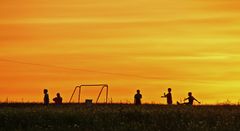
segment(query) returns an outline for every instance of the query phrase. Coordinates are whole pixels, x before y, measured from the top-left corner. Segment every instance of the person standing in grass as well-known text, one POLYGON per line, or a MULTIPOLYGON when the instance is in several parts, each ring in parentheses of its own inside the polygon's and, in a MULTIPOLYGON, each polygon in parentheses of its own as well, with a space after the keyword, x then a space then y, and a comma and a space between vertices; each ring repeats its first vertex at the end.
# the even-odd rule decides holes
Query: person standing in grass
POLYGON ((168 88, 168 93, 166 95, 164 92, 164 96, 161 97, 163 98, 167 98, 167 103, 168 105, 172 105, 173 104, 172 99, 172 94, 171 93, 172 89, 170 88, 168 88))
POLYGON ((140 91, 141 90, 137 90, 137 94, 135 94, 134 99, 134 101, 135 105, 141 105, 142 94, 141 96, 140 91))
POLYGON ((62 104, 62 96, 61 98, 60 93, 57 93, 57 97, 56 97, 52 100, 54 101, 56 105, 58 105, 62 104))
POLYGON ((44 89, 44 105, 49 105, 49 99, 48 90, 46 89, 44 89))

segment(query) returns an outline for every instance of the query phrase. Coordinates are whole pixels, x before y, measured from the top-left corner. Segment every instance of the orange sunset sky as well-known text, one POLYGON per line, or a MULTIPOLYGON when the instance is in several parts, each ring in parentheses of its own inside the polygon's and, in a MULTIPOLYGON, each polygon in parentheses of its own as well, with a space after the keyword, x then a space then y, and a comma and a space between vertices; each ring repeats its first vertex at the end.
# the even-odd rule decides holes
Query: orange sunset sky
MULTIPOLYGON (((165 99, 159 98, 168 88, 172 88, 174 101, 180 100, 186 97, 188 91, 192 91, 194 96, 205 104, 213 104, 229 100, 236 104, 240 98, 240 0, 235 0, 0 0, 0 101, 10 101, 41 102, 43 98, 43 88, 49 89, 50 97, 54 97, 57 91, 61 93, 65 102, 68 101, 75 86, 81 84, 108 83, 110 87, 109 97, 115 102, 133 101, 133 96, 136 90, 140 89, 143 95, 143 102, 166 103, 165 99)), ((85 89, 83 98, 95 97, 100 88, 85 89)))

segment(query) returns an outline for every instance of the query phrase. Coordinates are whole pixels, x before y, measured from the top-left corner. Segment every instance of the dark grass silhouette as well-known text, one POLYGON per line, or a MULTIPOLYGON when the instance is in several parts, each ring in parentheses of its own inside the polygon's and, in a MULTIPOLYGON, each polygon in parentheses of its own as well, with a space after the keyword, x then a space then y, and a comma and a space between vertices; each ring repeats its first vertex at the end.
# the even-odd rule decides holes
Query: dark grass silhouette
POLYGON ((143 105, 139 106, 114 104, 110 105, 102 105, 100 104, 89 107, 84 105, 72 104, 64 104, 60 106, 53 105, 45 106, 41 104, 0 104, 0 131, 9 130, 28 131, 57 130, 64 131, 68 130, 95 131, 104 131, 108 130, 121 131, 193 131, 239 131, 240 127, 240 106, 172 106, 150 105, 143 105))

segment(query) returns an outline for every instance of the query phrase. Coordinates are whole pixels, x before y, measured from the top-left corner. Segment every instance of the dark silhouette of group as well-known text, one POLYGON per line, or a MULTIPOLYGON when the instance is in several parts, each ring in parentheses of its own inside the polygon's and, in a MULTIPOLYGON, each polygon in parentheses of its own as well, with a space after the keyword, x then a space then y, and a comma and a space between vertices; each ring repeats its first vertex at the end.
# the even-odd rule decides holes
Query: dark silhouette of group
MULTIPOLYGON (((53 97, 53 100, 56 105, 61 105, 62 103, 63 98, 61 97, 60 93, 57 93, 57 95, 54 99, 53 97)), ((49 105, 49 97, 48 90, 46 89, 44 89, 44 105, 49 105)))
MULTIPOLYGON (((184 99, 184 101, 187 101, 188 99, 188 102, 181 103, 177 101, 177 104, 180 105, 193 105, 194 101, 197 101, 200 105, 200 103, 196 98, 192 96, 192 92, 189 92, 188 94, 188 98, 184 99)), ((168 88, 168 92, 166 95, 165 92, 163 96, 160 97, 165 98, 167 98, 167 103, 168 105, 172 105, 173 104, 172 95, 172 89, 170 88, 168 88)), ((135 94, 134 99, 135 106, 136 105, 141 105, 142 94, 140 94, 140 90, 137 90, 137 94, 135 94)))
MULTIPOLYGON (((184 99, 184 101, 187 101, 188 99, 188 102, 181 103, 177 101, 177 104, 180 105, 193 105, 194 101, 197 101, 200 105, 200 103, 196 98, 192 96, 192 92, 189 92, 188 94, 188 98, 184 99)), ((173 104, 172 95, 172 89, 170 88, 168 88, 168 93, 166 94, 165 92, 163 96, 160 97, 165 98, 167 99, 167 103, 168 105, 172 105, 173 104)), ((142 93, 141 95, 140 90, 137 90, 137 92, 134 97, 134 104, 137 105, 141 105, 142 103, 141 101, 142 97, 142 93)), ((56 97, 52 99, 56 105, 61 105, 63 100, 63 99, 60 94, 61 93, 57 93, 56 97)), ((46 89, 44 89, 44 105, 49 105, 50 101, 49 102, 49 97, 48 90, 46 89)))

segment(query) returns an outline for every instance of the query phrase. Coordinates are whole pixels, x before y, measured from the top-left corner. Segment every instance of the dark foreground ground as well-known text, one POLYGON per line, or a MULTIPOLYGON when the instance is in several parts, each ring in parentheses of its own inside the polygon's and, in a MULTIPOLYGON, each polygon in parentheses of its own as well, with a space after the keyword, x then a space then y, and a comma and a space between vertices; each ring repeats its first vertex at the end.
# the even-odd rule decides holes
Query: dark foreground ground
POLYGON ((130 105, 94 105, 91 107, 76 104, 57 106, 51 105, 47 107, 39 104, 0 104, 0 131, 9 131, 13 130, 20 131, 42 131, 46 130, 59 131, 99 131, 240 131, 240 106, 199 106, 195 107, 183 106, 171 106, 149 105, 138 106, 130 105))

